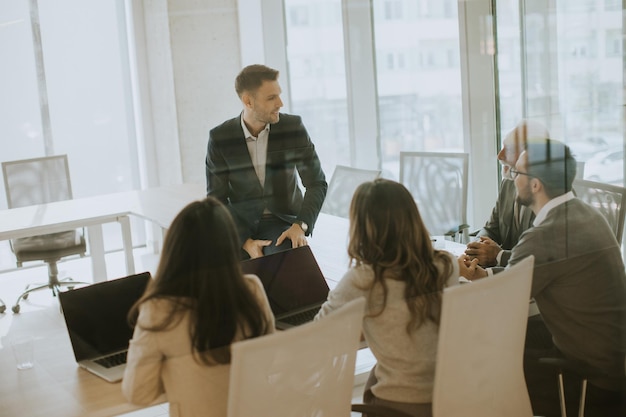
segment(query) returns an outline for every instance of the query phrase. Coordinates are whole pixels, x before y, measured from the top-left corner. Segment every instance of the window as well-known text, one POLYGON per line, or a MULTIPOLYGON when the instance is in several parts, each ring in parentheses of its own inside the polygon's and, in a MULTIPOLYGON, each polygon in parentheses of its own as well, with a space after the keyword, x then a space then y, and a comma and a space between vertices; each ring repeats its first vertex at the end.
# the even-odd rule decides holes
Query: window
MULTIPOLYGON (((307 19, 308 25, 302 25, 301 14, 299 20, 288 19, 286 27, 288 43, 287 56, 290 71, 288 73, 291 95, 291 112, 300 115, 315 145, 326 175, 329 179, 336 164, 350 165, 350 158, 344 56, 342 19, 326 19, 321 23, 313 23, 307 19)), ((341 0, 327 0, 314 3, 319 15, 330 16, 341 16, 341 0)), ((293 10, 301 11, 308 3, 301 0, 285 0, 285 7, 293 16, 293 10)))
MULTIPOLYGON (((498 40, 501 51, 516 43, 521 46, 522 61, 517 65, 499 64, 500 107, 502 114, 502 126, 504 130, 510 129, 522 117, 535 118, 545 123, 552 136, 568 143, 579 161, 586 162, 585 176, 593 175, 596 180, 623 184, 624 175, 623 152, 624 141, 623 90, 622 42, 624 30, 622 26, 622 10, 613 6, 602 9, 600 3, 585 0, 569 1, 561 0, 556 2, 556 8, 542 3, 526 0, 521 8, 526 14, 519 16, 508 0, 498 0, 496 9, 501 13, 507 12, 510 16, 498 15, 498 40), (510 23, 517 18, 524 29, 523 39, 508 25, 500 24, 500 19, 510 23), (614 159, 611 163, 611 174, 600 163, 610 157, 614 159), (515 86, 521 76, 521 91, 515 86)), ((504 58, 504 54, 499 57, 501 63, 504 58)))
MULTIPOLYGON (((453 15, 446 19, 441 19, 444 10, 439 3, 435 9, 441 12, 438 18, 415 17, 408 14, 402 16, 402 23, 391 25, 385 23, 387 15, 374 5, 374 19, 375 47, 378 54, 393 47, 397 52, 395 61, 389 56, 388 68, 392 61, 400 67, 400 56, 417 54, 420 64, 417 68, 399 73, 378 71, 377 82, 378 89, 383 169, 392 177, 397 176, 399 171, 398 161, 399 151, 424 150, 463 150, 462 114, 461 109, 461 81, 459 61, 460 54, 457 15, 453 15)), ((430 6, 435 7, 434 1, 430 6)))
MULTIPOLYGON (((2 160, 24 159, 54 154, 68 154, 73 192, 75 198, 135 189, 139 186, 138 161, 128 59, 126 26, 123 1, 95 0, 88 3, 78 0, 39 1, 18 0, 0 3, 0 47, 5 58, 0 66, 0 89, 4 98, 0 103, 0 131, 2 160), (31 12, 39 17, 40 41, 32 37, 31 12), (38 63, 43 65, 44 71, 36 72, 38 63), (28 5, 32 3, 39 8, 31 11, 28 5), (38 46, 42 48, 41 56, 36 54, 38 46)), ((105 228, 107 250, 113 244, 121 246, 119 239, 119 227, 112 225, 110 229, 105 228)), ((137 229, 134 233, 134 243, 142 243, 143 234, 137 229)), ((0 206, 6 207, 5 199, 1 197, 0 206)))

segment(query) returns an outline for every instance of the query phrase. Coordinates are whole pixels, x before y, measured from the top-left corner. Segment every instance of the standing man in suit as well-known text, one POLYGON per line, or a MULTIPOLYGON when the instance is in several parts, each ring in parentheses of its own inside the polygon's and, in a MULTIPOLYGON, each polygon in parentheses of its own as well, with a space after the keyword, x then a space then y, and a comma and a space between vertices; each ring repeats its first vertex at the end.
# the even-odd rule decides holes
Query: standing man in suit
MULTIPOLYGON (((543 356, 560 356, 587 365, 605 377, 589 378, 586 412, 587 416, 626 416, 623 388, 616 385, 612 377, 623 377, 626 352, 626 275, 619 245, 607 221, 599 211, 574 196, 572 186, 576 171, 576 162, 567 146, 557 141, 546 139, 529 143, 511 171, 517 193, 516 201, 532 210, 536 216, 532 228, 525 231, 511 252, 510 267, 529 255, 536 257, 530 296, 535 299, 546 327, 550 333, 549 346, 526 346, 525 369, 526 380, 535 415, 551 416, 559 414, 558 394, 554 372, 537 364, 536 358, 543 356)), ((504 268, 482 269, 477 261, 462 255, 459 259, 460 274, 470 279, 477 279, 499 271, 504 268)), ((579 395, 580 384, 575 381, 565 382, 566 400, 575 406, 579 395)))
POLYGON ((521 153, 525 149, 527 141, 534 138, 538 139, 550 137, 548 131, 542 124, 528 120, 522 120, 506 135, 496 159, 502 164, 502 179, 497 200, 490 217, 483 228, 478 233, 479 240, 468 243, 465 253, 472 258, 477 258, 480 265, 484 267, 501 266, 506 266, 511 254, 511 250, 515 245, 524 231, 531 227, 535 216, 532 211, 516 203, 516 193, 514 184, 509 170, 514 167, 521 153))
POLYGON ((206 160, 207 195, 216 197, 228 207, 236 223, 242 248, 242 258, 254 258, 282 250, 307 245, 306 237, 312 232, 327 191, 327 182, 314 146, 299 116, 278 113, 283 104, 280 97, 281 89, 278 80, 278 71, 263 65, 249 65, 236 76, 235 89, 243 105, 243 113, 210 130, 206 160), (304 196, 298 186, 298 176, 305 190, 304 196))

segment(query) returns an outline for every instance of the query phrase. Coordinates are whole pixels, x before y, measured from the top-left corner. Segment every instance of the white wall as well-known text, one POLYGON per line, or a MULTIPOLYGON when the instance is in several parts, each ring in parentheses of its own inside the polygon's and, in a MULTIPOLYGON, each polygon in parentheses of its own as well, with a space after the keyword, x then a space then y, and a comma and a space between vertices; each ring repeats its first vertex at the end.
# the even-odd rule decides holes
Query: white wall
POLYGON ((143 24, 145 28, 145 43, 137 48, 145 48, 147 57, 146 67, 151 80, 149 91, 142 90, 143 95, 149 94, 150 109, 143 109, 152 113, 152 135, 145 138, 147 153, 154 152, 156 159, 147 158, 148 170, 152 178, 147 179, 150 186, 181 182, 205 183, 204 161, 209 129, 229 118, 235 117, 241 111, 241 105, 234 90, 234 78, 241 68, 237 8, 237 0, 143 0, 143 17, 135 14, 135 24, 143 24))

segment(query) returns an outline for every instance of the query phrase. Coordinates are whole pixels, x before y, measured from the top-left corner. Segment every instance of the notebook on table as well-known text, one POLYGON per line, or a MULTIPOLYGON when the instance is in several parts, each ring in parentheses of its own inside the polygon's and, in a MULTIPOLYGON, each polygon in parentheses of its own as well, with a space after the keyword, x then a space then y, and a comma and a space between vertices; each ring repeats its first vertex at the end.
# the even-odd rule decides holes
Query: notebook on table
POLYGON ((311 321, 327 298, 329 288, 309 245, 292 249, 240 262, 244 273, 257 275, 262 282, 276 320, 276 329, 287 329, 311 321))
POLYGON ((142 296, 151 276, 149 271, 126 277, 94 284, 59 293, 59 299, 68 331, 75 358, 79 366, 110 382, 115 382, 122 379, 126 363, 126 353, 134 330, 127 321, 127 315, 132 305, 142 296))

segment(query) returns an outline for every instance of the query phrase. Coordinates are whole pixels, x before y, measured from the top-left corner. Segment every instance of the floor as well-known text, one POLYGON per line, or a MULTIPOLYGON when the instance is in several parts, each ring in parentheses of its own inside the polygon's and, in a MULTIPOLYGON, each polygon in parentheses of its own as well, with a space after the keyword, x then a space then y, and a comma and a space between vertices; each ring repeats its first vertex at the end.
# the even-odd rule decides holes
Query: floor
MULTIPOLYGON (((7 311, 3 314, 12 315, 11 308, 26 284, 44 281, 47 279, 47 268, 44 264, 32 263, 22 268, 16 268, 13 255, 7 242, 2 241, 0 245, 0 298, 6 303, 7 311)), ((83 258, 71 258, 58 263, 59 278, 71 277, 76 280, 91 281, 91 261, 89 257, 83 258)), ((28 299, 21 302, 20 314, 50 306, 57 302, 56 298, 53 298, 48 290, 43 290, 31 293, 28 299)), ((155 273, 158 257, 145 247, 134 249, 136 272, 148 271, 155 273)), ((110 278, 126 276, 123 252, 117 251, 106 255, 107 272, 110 278)), ((121 415, 121 417, 165 417, 169 416, 167 404, 163 404, 121 415)), ((355 382, 355 387, 353 393, 353 402, 361 402, 363 385, 366 377, 362 374, 355 382)), ((8 326, 0 324, 0 339, 4 335, 8 326)), ((370 355, 368 349, 366 353, 360 355, 370 355)), ((351 416, 361 416, 357 412, 351 416)))

